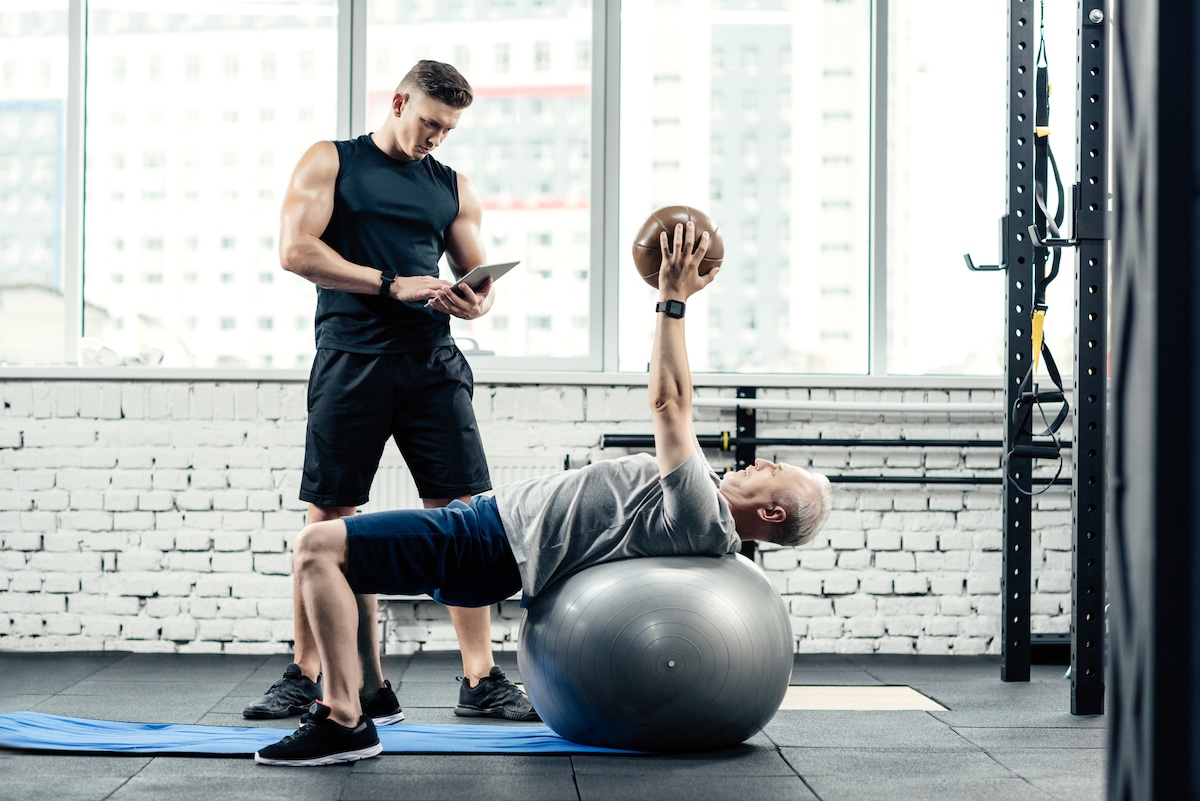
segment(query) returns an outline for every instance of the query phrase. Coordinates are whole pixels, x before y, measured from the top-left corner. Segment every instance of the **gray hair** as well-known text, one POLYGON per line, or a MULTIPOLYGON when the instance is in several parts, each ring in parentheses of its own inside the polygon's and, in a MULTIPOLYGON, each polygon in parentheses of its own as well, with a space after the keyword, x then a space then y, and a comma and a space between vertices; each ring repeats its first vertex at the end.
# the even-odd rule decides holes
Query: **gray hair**
POLYGON ((782 546, 799 546, 811 541, 827 522, 832 510, 832 489, 828 478, 821 474, 811 473, 816 485, 803 499, 798 492, 790 490, 781 490, 773 497, 773 502, 784 509, 786 514, 784 522, 779 525, 769 541, 782 546))

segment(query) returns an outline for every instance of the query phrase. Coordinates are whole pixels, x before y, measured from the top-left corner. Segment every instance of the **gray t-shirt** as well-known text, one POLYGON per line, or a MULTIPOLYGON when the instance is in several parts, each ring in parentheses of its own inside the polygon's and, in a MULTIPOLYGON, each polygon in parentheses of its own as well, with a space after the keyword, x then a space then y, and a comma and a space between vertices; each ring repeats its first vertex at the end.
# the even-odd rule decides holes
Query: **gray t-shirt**
POLYGON ((740 551, 740 543, 729 506, 718 490, 721 481, 699 451, 666 477, 660 477, 658 463, 652 455, 641 454, 597 462, 583 468, 500 486, 494 492, 498 512, 521 573, 525 599, 530 599, 553 582, 591 565, 633 557, 680 555, 721 555, 740 551))

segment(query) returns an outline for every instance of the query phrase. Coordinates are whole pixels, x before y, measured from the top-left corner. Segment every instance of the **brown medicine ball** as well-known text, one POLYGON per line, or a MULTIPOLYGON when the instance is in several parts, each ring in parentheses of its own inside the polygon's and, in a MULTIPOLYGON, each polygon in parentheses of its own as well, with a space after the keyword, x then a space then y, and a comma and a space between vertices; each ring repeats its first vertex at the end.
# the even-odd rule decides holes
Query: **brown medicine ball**
POLYGON ((685 223, 690 220, 694 222, 697 245, 702 233, 707 230, 710 235, 709 247, 699 268, 700 274, 706 274, 722 263, 724 254, 723 242, 718 226, 706 213, 688 206, 674 205, 658 209, 648 217, 635 238, 632 250, 634 264, 642 278, 652 287, 658 288, 658 275, 661 263, 660 233, 666 231, 670 248, 674 246, 673 238, 676 224, 685 223))

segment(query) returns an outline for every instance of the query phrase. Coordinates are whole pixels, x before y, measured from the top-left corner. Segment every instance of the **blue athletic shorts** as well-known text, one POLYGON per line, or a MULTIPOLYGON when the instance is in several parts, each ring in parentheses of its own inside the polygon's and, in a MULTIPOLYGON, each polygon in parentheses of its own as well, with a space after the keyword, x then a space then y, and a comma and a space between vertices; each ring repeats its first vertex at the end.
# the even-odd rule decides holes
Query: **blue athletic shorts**
POLYGON ((430 595, 438 602, 453 606, 476 607, 488 606, 510 597, 521 590, 520 575, 492 496, 474 496, 469 505, 456 500, 445 508, 387 511, 343 517, 348 533, 348 555, 347 574, 351 588, 358 594, 430 595))

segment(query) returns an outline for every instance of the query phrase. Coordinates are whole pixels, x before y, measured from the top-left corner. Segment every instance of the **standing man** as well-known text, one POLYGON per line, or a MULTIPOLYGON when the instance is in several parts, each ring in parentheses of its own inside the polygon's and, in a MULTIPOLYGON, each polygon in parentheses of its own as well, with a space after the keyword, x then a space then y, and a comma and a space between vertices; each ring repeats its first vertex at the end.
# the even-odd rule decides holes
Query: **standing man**
MULTIPOLYGON (((423 59, 410 70, 395 90, 388 118, 376 132, 346 141, 318 141, 303 155, 290 180, 281 211, 281 266, 317 285, 316 353, 308 388, 308 428, 300 499, 309 502, 308 524, 351 516, 365 503, 388 437, 397 442, 426 508, 442 507, 492 487, 472 404, 473 373, 450 335, 449 316, 470 320, 485 314, 494 303, 491 280, 476 290, 439 279, 439 261, 444 252, 456 278, 485 262, 479 193, 469 179, 431 157, 473 100, 471 86, 453 66, 423 59)), ((490 634, 490 607, 449 607, 464 663, 456 715, 538 720, 527 698, 494 663, 490 634)), ((280 718, 303 713, 318 698, 321 661, 312 627, 313 613, 297 586, 294 594, 295 660, 263 697, 243 710, 246 718, 280 718)), ((395 723, 404 717, 390 684, 381 673, 376 596, 359 594, 357 643, 363 670, 361 707, 377 723, 395 723)))

